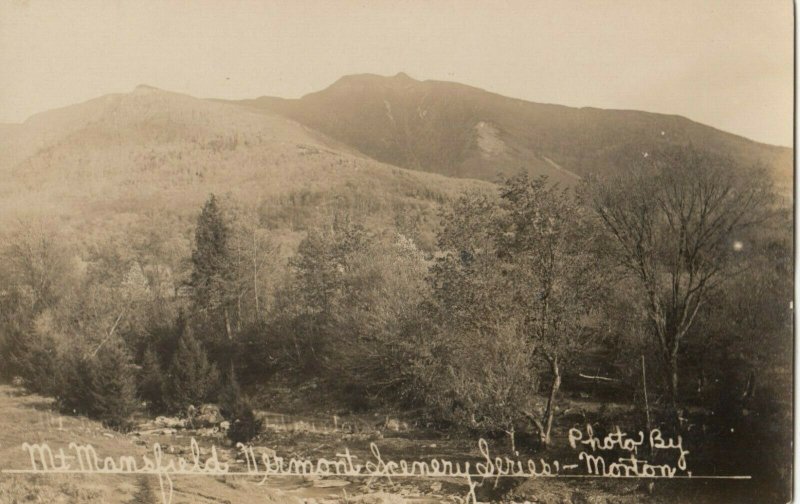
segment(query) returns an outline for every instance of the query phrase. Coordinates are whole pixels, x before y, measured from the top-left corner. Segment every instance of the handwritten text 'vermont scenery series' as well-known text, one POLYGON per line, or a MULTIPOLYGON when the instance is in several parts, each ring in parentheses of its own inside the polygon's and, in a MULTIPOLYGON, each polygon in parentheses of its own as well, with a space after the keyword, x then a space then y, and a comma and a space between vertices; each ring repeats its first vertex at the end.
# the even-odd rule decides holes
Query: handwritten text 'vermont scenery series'
POLYGON ((246 463, 246 471, 232 470, 229 464, 219 460, 216 447, 211 447, 209 454, 204 458, 195 439, 191 439, 191 455, 187 457, 166 455, 159 444, 155 443, 150 454, 139 456, 101 457, 91 444, 70 443, 66 448, 54 448, 45 443, 23 443, 22 448, 30 457, 31 468, 24 470, 4 470, 8 473, 139 474, 156 475, 159 480, 163 504, 170 504, 173 493, 173 476, 239 476, 259 478, 258 484, 266 485, 270 477, 325 477, 332 476, 356 478, 456 478, 466 480, 469 490, 462 502, 477 503, 476 488, 488 480, 497 483, 500 478, 583 477, 618 478, 692 478, 692 473, 687 468, 687 454, 681 436, 666 438, 658 428, 646 434, 640 430, 635 436, 629 436, 617 427, 605 436, 596 436, 590 425, 584 431, 574 428, 570 429, 568 438, 570 447, 577 453, 577 459, 567 464, 556 460, 512 458, 492 455, 486 440, 480 438, 478 445, 481 459, 474 462, 433 458, 423 461, 389 460, 383 457, 377 444, 370 443, 371 456, 362 463, 347 447, 330 459, 285 458, 266 451, 258 452, 251 446, 236 444, 246 463), (640 457, 640 450, 647 450, 649 454, 664 453, 675 462, 652 464, 640 457))

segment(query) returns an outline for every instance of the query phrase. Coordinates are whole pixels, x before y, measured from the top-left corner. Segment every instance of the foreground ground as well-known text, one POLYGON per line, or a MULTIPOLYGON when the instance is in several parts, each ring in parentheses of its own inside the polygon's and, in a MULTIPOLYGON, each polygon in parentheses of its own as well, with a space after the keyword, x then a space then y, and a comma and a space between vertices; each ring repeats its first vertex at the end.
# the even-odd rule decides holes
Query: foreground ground
MULTIPOLYGON (((104 428, 99 424, 81 417, 62 416, 52 410, 52 400, 29 394, 9 386, 0 386, 0 470, 29 469, 32 463, 22 443, 47 443, 54 449, 67 448, 69 443, 92 444, 102 457, 128 455, 139 457, 152 452, 154 443, 159 443, 167 456, 187 455, 192 437, 196 438, 205 458, 213 445, 219 451, 219 459, 231 465, 231 471, 245 471, 245 461, 221 434, 211 429, 197 431, 154 426, 152 419, 142 419, 136 431, 124 435, 104 428)), ((465 436, 450 437, 442 433, 420 429, 373 413, 343 418, 263 413, 267 429, 254 442, 256 452, 273 451, 285 457, 332 458, 346 447, 361 461, 369 460, 369 443, 376 443, 385 459, 429 460, 434 457, 457 461, 481 461, 476 441, 465 436)), ((467 494, 466 482, 457 479, 367 480, 360 478, 283 477, 270 479, 265 485, 258 485, 259 478, 230 475, 226 476, 174 476, 173 504, 197 503, 318 503, 425 504, 461 502, 467 494)), ((701 481, 661 481, 652 485, 643 480, 618 480, 530 479, 487 482, 476 493, 482 502, 589 503, 684 502, 732 502, 717 491, 720 485, 701 481)), ((163 501, 157 477, 126 474, 12 474, 0 472, 0 503, 46 502, 51 503, 155 504, 163 501)), ((557 432, 555 446, 547 453, 529 452, 520 447, 523 457, 562 457, 567 452, 565 430, 557 432)), ((508 438, 489 439, 493 455, 510 455, 508 438)), ((728 497, 742 482, 723 482, 728 497)), ((570 418, 566 415, 561 418, 566 424, 570 418)))
MULTIPOLYGON (((186 452, 191 438, 183 434, 124 435, 104 428, 98 423, 80 417, 62 416, 52 410, 52 401, 39 396, 24 394, 22 390, 3 385, 0 389, 0 470, 30 469, 31 463, 28 454, 22 447, 23 443, 47 443, 52 449, 65 448, 72 442, 82 444, 91 443, 99 455, 115 457, 126 455, 141 457, 151 451, 153 442, 160 442, 166 453, 186 452)), ((406 502, 403 498, 380 494, 367 500, 358 496, 358 486, 348 482, 287 478, 261 486, 256 484, 259 478, 230 476, 222 477, 174 476, 173 504, 200 503, 281 503, 406 502)), ((0 503, 44 502, 49 503, 155 504, 163 501, 157 477, 132 475, 18 474, 0 473, 0 503)), ((220 459, 231 463, 232 471, 241 470, 242 462, 234 459, 235 451, 224 447, 224 441, 213 437, 199 438, 205 455, 209 445, 220 443, 220 459)), ((410 501, 421 503, 442 501, 438 499, 417 498, 410 501)))

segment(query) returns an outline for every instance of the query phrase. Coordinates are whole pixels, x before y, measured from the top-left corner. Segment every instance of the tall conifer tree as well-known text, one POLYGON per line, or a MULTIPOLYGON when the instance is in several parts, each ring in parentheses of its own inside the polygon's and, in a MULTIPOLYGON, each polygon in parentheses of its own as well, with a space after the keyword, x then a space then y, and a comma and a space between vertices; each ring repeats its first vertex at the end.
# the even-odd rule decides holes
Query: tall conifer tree
POLYGON ((210 364, 200 342, 195 338, 189 323, 181 313, 178 318, 177 324, 178 338, 176 350, 169 368, 168 377, 165 381, 164 400, 168 409, 173 412, 184 412, 189 405, 197 406, 211 399, 219 383, 219 375, 215 365, 210 364))
POLYGON ((89 393, 91 400, 91 415, 111 427, 126 430, 130 425, 130 416, 135 411, 137 404, 135 392, 135 378, 131 358, 123 343, 106 345, 95 358, 94 365, 94 372, 90 376, 89 393))
POLYGON ((212 193, 206 202, 198 218, 195 234, 195 241, 192 257, 193 268, 191 277, 192 297, 195 309, 202 314, 214 328, 223 328, 228 340, 233 340, 231 316, 233 312, 232 308, 234 301, 233 285, 235 280, 235 273, 229 247, 230 231, 216 198, 212 193))

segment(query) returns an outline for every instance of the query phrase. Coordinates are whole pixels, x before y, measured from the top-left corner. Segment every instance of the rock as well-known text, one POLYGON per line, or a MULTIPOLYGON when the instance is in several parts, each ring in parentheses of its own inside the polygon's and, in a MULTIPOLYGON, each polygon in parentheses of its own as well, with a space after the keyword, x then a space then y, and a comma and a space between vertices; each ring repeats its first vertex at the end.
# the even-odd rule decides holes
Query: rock
POLYGON ((265 455, 270 458, 273 459, 277 456, 277 452, 273 449, 266 447, 254 447, 254 452, 258 454, 259 456, 259 461, 262 455, 265 455))
POLYGON ((228 421, 223 421, 219 423, 219 428, 221 431, 225 431, 229 430, 230 426, 230 422, 228 421))
POLYGON ((384 428, 387 430, 396 432, 401 431, 406 431, 410 428, 407 423, 393 418, 386 417, 384 424, 384 428))
POLYGON ((313 482, 313 486, 319 488, 329 488, 342 487, 350 485, 350 482, 345 480, 327 479, 318 479, 313 482))
POLYGON ((220 434, 218 427, 214 426, 215 427, 201 428, 196 430, 196 434, 200 436, 210 437, 214 437, 220 434))
POLYGON ((288 430, 295 432, 314 432, 315 430, 311 423, 301 420, 293 422, 287 425, 288 430))
POLYGON ((351 496, 348 501, 355 504, 405 504, 407 501, 403 496, 391 494, 384 492, 377 492, 367 495, 351 496))
POLYGON ((221 423, 224 419, 221 414, 218 406, 213 404, 203 404, 198 410, 196 415, 193 420, 194 427, 214 427, 221 423))
POLYGON ((231 454, 228 450, 227 450, 222 449, 217 451, 217 456, 219 461, 229 463, 231 463, 235 461, 231 454))
POLYGON ((264 492, 263 501, 268 503, 293 504, 303 504, 303 501, 299 498, 279 489, 274 489, 270 488, 267 492, 264 492))
POLYGON ((176 429, 185 427, 185 420, 175 417, 157 416, 153 423, 156 427, 176 429))
POLYGON ((156 428, 152 429, 142 430, 131 433, 132 436, 153 435, 172 435, 176 433, 176 429, 172 428, 156 428))

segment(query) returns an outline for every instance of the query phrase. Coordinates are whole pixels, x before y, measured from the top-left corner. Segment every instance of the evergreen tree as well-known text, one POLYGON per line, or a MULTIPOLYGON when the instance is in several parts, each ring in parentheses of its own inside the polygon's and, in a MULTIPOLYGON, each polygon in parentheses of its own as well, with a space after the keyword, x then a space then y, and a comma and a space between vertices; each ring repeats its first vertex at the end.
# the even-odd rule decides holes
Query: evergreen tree
POLYGON ((177 347, 170 365, 166 382, 164 386, 164 401, 168 409, 173 412, 183 412, 190 405, 198 405, 211 399, 219 383, 219 376, 216 366, 209 363, 205 352, 200 343, 195 337, 188 322, 180 313, 177 325, 178 336, 177 347))
POLYGON ((152 347, 148 347, 144 354, 138 378, 138 392, 140 397, 148 403, 148 408, 153 412, 158 412, 162 410, 164 405, 162 396, 164 386, 161 366, 155 352, 152 347))
POLYGON ((58 359, 54 340, 51 336, 34 331, 25 331, 12 328, 6 336, 7 340, 4 350, 4 355, 6 360, 7 372, 20 377, 24 380, 25 387, 30 391, 45 394, 50 394, 56 392, 57 382, 56 375, 58 364, 58 359))
POLYGON ((135 376, 130 355, 123 343, 106 345, 92 362, 94 366, 89 385, 89 394, 92 401, 90 414, 108 426, 124 430, 130 426, 130 415, 135 411, 137 403, 135 392, 135 376))
POLYGON ((223 416, 230 417, 234 412, 236 408, 237 402, 241 399, 242 395, 241 388, 236 377, 236 375, 233 368, 230 368, 226 374, 218 395, 218 400, 223 416))
POLYGON ((195 241, 192 257, 193 270, 191 276, 192 297, 195 309, 206 317, 213 327, 223 329, 228 339, 232 339, 232 308, 234 300, 233 287, 235 279, 235 272, 229 248, 230 229, 226 223, 221 209, 213 193, 205 204, 198 219, 195 234, 195 241))
POLYGON ((65 413, 93 416, 92 406, 93 402, 91 387, 95 381, 93 375, 97 367, 95 361, 97 357, 86 357, 76 351, 68 353, 62 357, 59 372, 59 388, 57 396, 57 403, 61 411, 65 413))

